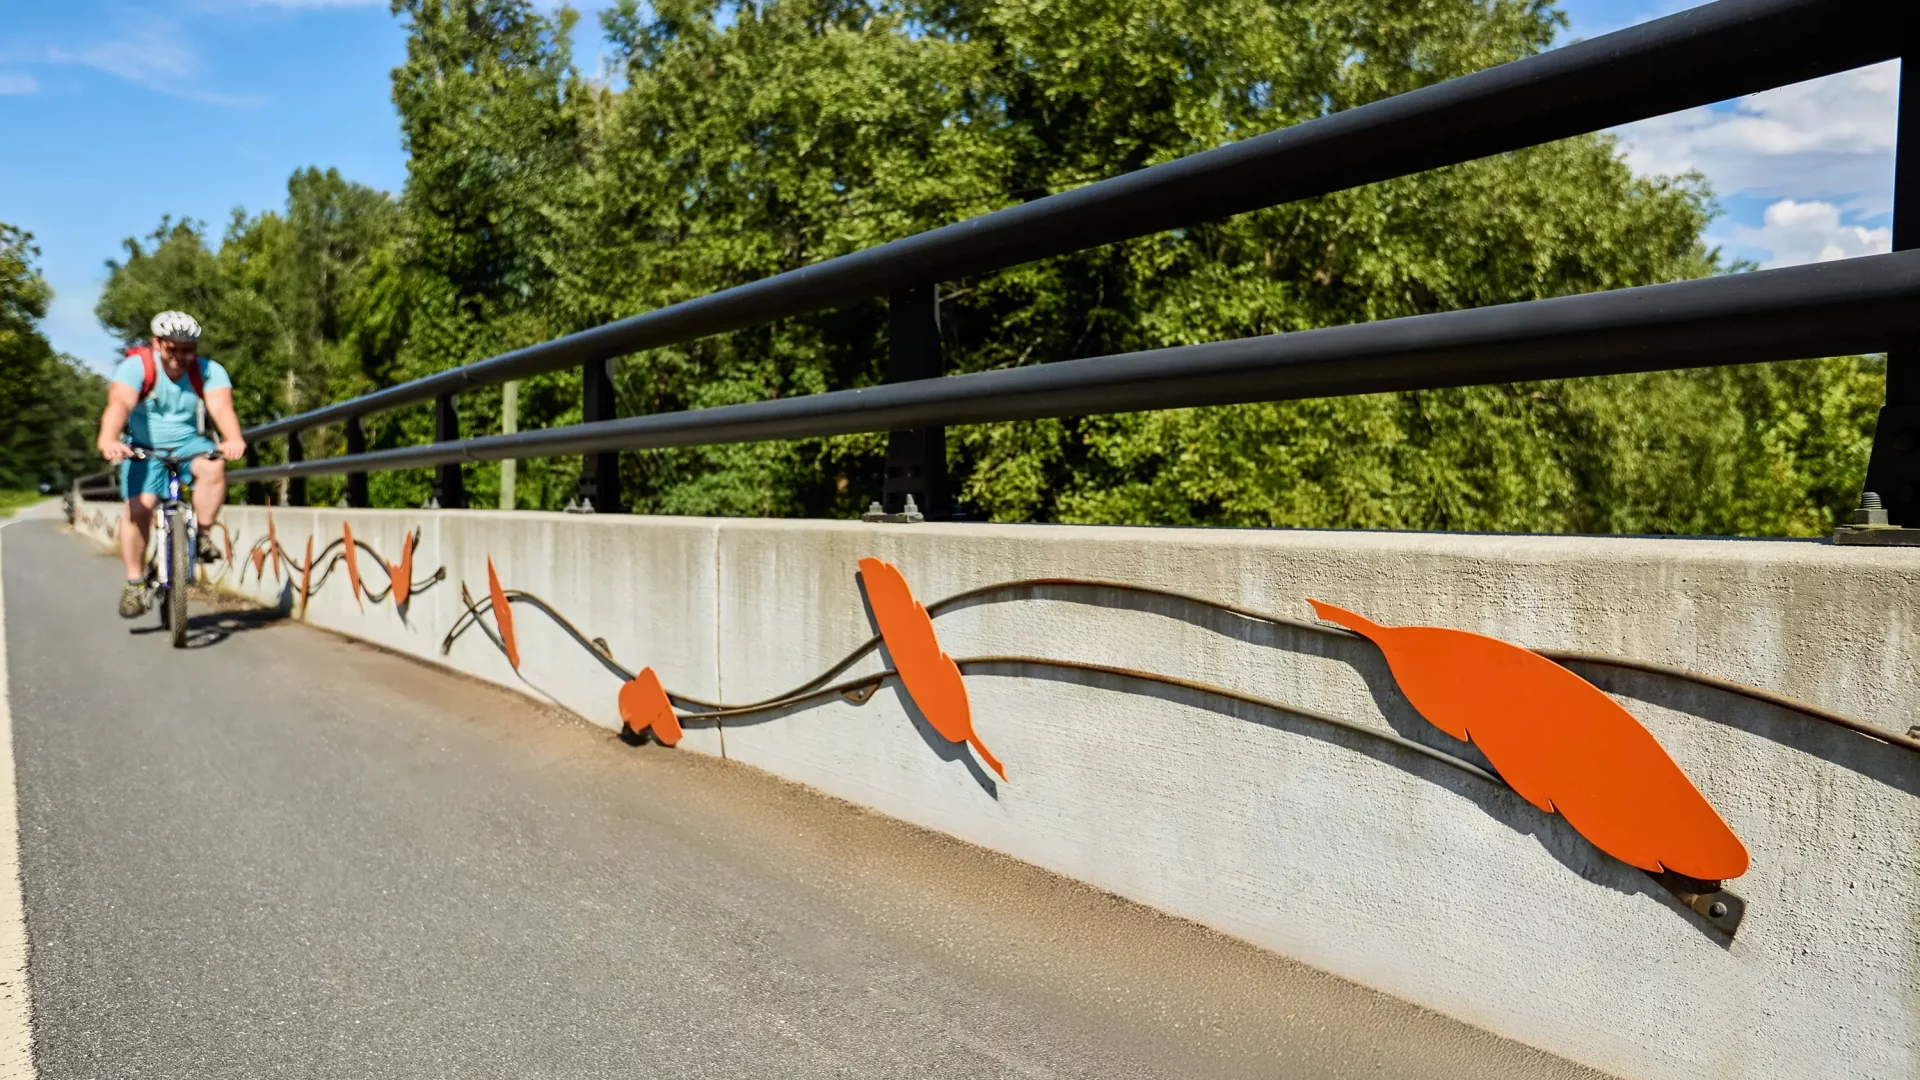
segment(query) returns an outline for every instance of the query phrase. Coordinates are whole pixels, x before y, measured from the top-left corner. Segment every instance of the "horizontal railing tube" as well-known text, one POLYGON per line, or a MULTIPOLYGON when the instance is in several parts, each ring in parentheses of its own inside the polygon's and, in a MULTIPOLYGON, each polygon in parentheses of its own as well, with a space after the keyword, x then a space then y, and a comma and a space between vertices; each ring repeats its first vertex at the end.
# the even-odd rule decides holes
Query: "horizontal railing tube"
POLYGON ((1920 250, 1842 261, 1285 334, 1080 360, 472 439, 238 472, 236 476, 318 475, 357 469, 415 468, 443 463, 810 437, 920 427, 1358 394, 1780 360, 1882 350, 1911 333, 1920 305, 1920 250))
POLYGON ((885 295, 904 281, 947 281, 1551 141, 1894 58, 1899 54, 1905 4, 1818 0, 1721 0, 1707 5, 1211 150, 542 343, 250 429, 248 439, 266 438, 435 398, 470 386, 518 379, 885 295))

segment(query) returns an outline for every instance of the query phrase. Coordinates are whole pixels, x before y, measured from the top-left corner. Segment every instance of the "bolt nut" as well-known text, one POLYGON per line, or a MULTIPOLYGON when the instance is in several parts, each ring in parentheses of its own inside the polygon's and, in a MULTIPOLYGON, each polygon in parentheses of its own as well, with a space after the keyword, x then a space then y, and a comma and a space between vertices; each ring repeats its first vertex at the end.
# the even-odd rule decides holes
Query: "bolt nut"
POLYGON ((1878 493, 1865 490, 1862 494, 1859 507, 1849 514, 1849 523, 1858 526, 1884 526, 1889 524, 1888 514, 1878 493))
POLYGON ((1724 902, 1716 901, 1709 906, 1708 911, 1709 916, 1716 919, 1725 917, 1728 912, 1728 907, 1724 902))

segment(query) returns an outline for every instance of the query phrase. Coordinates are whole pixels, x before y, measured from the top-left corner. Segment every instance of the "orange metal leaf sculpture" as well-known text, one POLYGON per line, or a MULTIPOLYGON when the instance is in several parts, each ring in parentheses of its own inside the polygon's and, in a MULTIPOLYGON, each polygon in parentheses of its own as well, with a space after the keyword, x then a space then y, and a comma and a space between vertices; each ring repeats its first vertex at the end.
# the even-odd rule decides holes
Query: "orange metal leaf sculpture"
POLYGON ((511 666, 517 671, 520 663, 511 610, 490 557, 488 559, 489 587, 495 619, 506 654, 511 666))
POLYGON ((409 597, 414 535, 410 530, 405 536, 400 560, 397 565, 390 564, 389 568, 391 593, 396 608, 403 608, 409 597))
POLYGON ((267 513, 268 535, 268 548, 276 581, 280 580, 281 574, 280 548, 277 539, 273 517, 270 510, 267 513))
POLYGON ((364 602, 362 598, 362 583, 357 561, 357 549, 351 530, 350 523, 343 521, 344 553, 349 579, 357 605, 364 611, 364 602))
POLYGON ((311 572, 313 564, 313 536, 310 534, 306 541, 305 554, 302 572, 300 591, 301 611, 303 618, 307 607, 310 592, 311 572))
POLYGON ((618 694, 618 709, 627 727, 637 734, 652 729, 655 740, 670 747, 677 745, 683 734, 679 719, 655 672, 649 666, 622 686, 618 694))
POLYGON ((232 535, 223 522, 216 522, 222 533, 225 562, 229 567, 232 563, 232 535))
POLYGON ((1471 739, 1514 790, 1541 810, 1559 813, 1595 846, 1649 873, 1667 869, 1695 878, 1718 882, 1745 873, 1750 859, 1743 844, 1649 731, 1605 693, 1567 669, 1528 650, 1484 635, 1437 627, 1384 627, 1334 605, 1309 600, 1318 615, 1367 637, 1381 649, 1401 690, 1425 718, 1458 739, 1471 739))
POLYGON ((876 623, 903 685, 928 722, 948 741, 968 744, 1004 781, 1005 769, 977 737, 972 725, 969 700, 959 668, 940 647, 930 617, 916 600, 897 568, 877 558, 863 558, 858 565, 876 623))
POLYGON ((251 559, 257 579, 263 576, 265 559, 265 553, 263 549, 256 547, 251 552, 251 559))

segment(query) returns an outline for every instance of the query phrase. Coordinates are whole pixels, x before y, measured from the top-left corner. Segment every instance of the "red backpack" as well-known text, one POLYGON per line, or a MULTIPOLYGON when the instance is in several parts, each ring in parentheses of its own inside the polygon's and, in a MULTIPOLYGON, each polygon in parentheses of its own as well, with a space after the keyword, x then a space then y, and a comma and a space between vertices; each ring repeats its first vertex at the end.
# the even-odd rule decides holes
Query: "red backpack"
MULTIPOLYGON (((141 360, 143 372, 142 382, 136 403, 136 407, 145 401, 155 388, 158 377, 158 365, 150 344, 130 348, 126 354, 130 357, 136 356, 141 360)), ((196 362, 188 367, 187 372, 193 393, 204 402, 205 394, 203 369, 206 362, 204 358, 196 358, 196 362)))

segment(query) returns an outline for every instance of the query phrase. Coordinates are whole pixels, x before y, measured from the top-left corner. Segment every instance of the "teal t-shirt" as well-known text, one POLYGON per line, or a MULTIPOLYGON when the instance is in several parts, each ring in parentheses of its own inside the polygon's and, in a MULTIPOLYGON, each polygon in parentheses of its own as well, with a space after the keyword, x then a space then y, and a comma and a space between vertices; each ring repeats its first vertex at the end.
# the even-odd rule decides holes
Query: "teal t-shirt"
MULTIPOLYGON (((200 434, 198 422, 200 402, 185 371, 178 380, 167 380, 163 366, 156 357, 156 383, 150 395, 130 412, 126 430, 128 438, 134 443, 161 450, 177 448, 200 434)), ((143 382, 144 369, 139 357, 130 356, 123 359, 114 372, 111 380, 132 387, 137 394, 143 382)), ((232 387, 230 379, 222 365, 202 356, 197 362, 202 366, 204 388, 208 391, 232 387)))

